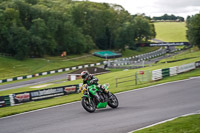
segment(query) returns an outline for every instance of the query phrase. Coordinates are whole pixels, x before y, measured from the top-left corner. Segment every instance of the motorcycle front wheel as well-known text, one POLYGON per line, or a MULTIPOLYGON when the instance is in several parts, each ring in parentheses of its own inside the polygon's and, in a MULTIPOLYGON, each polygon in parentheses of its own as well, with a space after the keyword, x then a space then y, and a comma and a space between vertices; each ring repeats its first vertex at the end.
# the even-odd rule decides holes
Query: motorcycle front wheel
POLYGON ((109 99, 108 104, 111 108, 117 108, 119 104, 117 97, 113 94, 112 94, 109 99))
POLYGON ((81 103, 84 109, 89 112, 91 113, 95 111, 96 109, 94 102, 91 100, 89 103, 89 99, 87 97, 83 97, 81 101, 81 103))

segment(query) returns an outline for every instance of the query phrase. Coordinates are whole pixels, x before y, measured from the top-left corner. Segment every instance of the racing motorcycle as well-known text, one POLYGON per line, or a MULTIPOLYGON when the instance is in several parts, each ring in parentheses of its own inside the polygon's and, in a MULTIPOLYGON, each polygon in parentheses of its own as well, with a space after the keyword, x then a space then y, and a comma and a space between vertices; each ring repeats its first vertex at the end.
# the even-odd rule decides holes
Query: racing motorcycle
MULTIPOLYGON (((110 96, 109 96, 103 92, 103 90, 98 88, 97 85, 91 85, 89 86, 85 84, 81 86, 81 90, 83 91, 81 91, 83 94, 83 98, 82 96, 81 103, 82 105, 85 110, 91 113, 95 111, 96 109, 105 108, 107 107, 107 105, 111 107, 112 108, 117 108, 119 104, 117 97, 112 93, 110 93, 110 96)), ((103 83, 102 88, 108 90, 109 88, 109 84, 104 84, 103 83)))

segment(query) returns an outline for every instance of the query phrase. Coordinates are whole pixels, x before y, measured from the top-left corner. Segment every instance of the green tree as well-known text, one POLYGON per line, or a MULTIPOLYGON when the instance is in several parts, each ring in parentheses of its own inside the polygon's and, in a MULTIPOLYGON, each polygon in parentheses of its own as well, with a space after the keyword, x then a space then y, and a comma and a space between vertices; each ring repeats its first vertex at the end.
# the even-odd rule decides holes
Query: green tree
POLYGON ((89 52, 92 48, 109 49, 123 49, 127 46, 134 48, 136 43, 147 41, 155 36, 155 32, 154 25, 150 23, 149 18, 143 15, 137 16, 139 15, 132 16, 121 6, 119 5, 103 3, 98 3, 86 1, 58 0, 51 1, 49 0, 9 0, 5 1, 1 1, 0 6, 0 48, 1 46, 0 52, 5 52, 13 55, 20 59, 24 53, 24 57, 32 56, 37 57, 41 57, 45 55, 60 55, 61 52, 65 51, 69 54, 80 54, 84 52, 89 52))
POLYGON ((187 19, 187 29, 188 27, 186 34, 187 38, 191 44, 199 47, 200 49, 200 14, 197 14, 193 16, 189 19, 187 19))
POLYGON ((9 37, 9 42, 12 47, 12 49, 13 53, 12 53, 16 58, 21 60, 27 58, 29 55, 30 49, 29 45, 30 41, 30 33, 23 27, 15 27, 15 26, 11 28, 11 35, 9 37))
POLYGON ((124 50, 126 46, 129 46, 129 48, 134 48, 136 43, 135 40, 136 42, 136 25, 135 27, 134 23, 126 22, 128 23, 123 23, 125 24, 121 27, 120 32, 116 40, 117 49, 119 49, 124 50))
POLYGON ((31 55, 39 57, 43 56, 45 54, 54 53, 54 52, 56 45, 54 40, 50 35, 48 28, 45 23, 43 19, 39 18, 37 19, 35 19, 32 21, 33 23, 30 29, 31 37, 31 42, 30 46, 31 48, 31 55))
POLYGON ((136 25, 136 39, 137 43, 146 42, 150 39, 154 38, 156 34, 155 33, 155 29, 153 24, 150 24, 150 21, 142 16, 136 16, 133 21, 134 25, 136 25))

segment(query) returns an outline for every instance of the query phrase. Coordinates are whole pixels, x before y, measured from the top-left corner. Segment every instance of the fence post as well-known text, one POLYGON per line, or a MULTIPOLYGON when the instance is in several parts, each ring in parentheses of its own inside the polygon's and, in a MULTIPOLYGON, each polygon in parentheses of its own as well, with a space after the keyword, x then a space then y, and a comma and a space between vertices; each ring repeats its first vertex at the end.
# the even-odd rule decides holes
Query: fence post
POLYGON ((116 79, 116 89, 117 87, 117 77, 116 79))
POLYGON ((137 85, 137 72, 135 72, 135 85, 137 85))

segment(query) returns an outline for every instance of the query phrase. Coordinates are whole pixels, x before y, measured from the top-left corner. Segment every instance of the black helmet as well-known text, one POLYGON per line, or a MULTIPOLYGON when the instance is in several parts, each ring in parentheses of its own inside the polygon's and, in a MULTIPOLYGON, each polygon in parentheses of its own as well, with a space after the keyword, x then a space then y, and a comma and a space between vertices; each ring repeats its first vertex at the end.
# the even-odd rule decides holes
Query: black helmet
POLYGON ((89 75, 90 74, 86 71, 83 71, 81 74, 82 79, 87 80, 87 79, 89 75))

